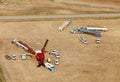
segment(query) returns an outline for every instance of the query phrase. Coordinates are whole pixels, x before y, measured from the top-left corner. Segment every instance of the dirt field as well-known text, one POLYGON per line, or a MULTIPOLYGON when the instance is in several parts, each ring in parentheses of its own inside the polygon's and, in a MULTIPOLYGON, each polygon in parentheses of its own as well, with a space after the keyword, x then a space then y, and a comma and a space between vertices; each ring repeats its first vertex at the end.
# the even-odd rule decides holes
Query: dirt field
MULTIPOLYGON (((57 27, 64 23, 64 21, 52 21, 20 22, 0 22, 0 52, 0 64, 1 64, 4 71, 4 74, 7 82, 41 82, 39 81, 46 82, 119 82, 120 80, 120 52, 119 54, 120 46, 120 42, 119 37, 120 39, 120 34, 119 29, 120 31, 120 24, 119 26, 120 19, 108 19, 110 20, 104 19, 84 19, 80 20, 73 20, 73 23, 67 28, 63 31, 62 32, 58 32, 57 27), (23 49, 19 48, 12 44, 11 45, 11 40, 13 39, 16 38, 25 42, 29 45, 36 50, 41 49, 46 39, 49 39, 49 42, 47 46, 46 50, 50 51, 55 49, 59 50, 61 56, 59 65, 55 65, 57 71, 55 72, 51 72, 45 68, 43 67, 38 68, 36 67, 37 63, 37 61, 33 58, 28 57, 28 59, 23 61, 20 57, 20 54, 25 52, 23 49), (81 34, 70 34, 69 32, 71 28, 76 28, 82 25, 83 26, 92 25, 107 26, 108 30, 108 31, 103 33, 103 36, 99 39, 101 39, 101 44, 96 44, 95 41, 96 37, 91 35, 81 34), (17 60, 6 60, 4 56, 7 54, 9 55, 13 54, 17 55, 17 60), (80 42, 78 38, 80 36, 82 36, 88 39, 89 43, 85 45, 80 42)), ((51 57, 52 58, 52 62, 54 61, 55 57, 46 53, 46 55, 45 53, 46 58, 51 57)))
POLYGON ((0 0, 0 15, 45 15, 62 14, 77 14, 94 13, 119 13, 120 11, 120 1, 118 0, 43 0, 45 1, 41 0, 0 0))

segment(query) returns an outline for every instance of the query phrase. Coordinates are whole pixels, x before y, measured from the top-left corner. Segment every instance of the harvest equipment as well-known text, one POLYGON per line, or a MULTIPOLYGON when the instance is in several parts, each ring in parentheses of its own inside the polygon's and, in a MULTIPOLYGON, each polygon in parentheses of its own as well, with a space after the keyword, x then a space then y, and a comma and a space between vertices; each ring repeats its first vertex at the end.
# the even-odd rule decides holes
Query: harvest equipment
POLYGON ((76 29, 71 29, 70 32, 73 33, 77 34, 80 33, 90 34, 95 36, 100 37, 102 36, 102 32, 100 32, 94 29, 88 29, 84 27, 80 27, 76 29))
POLYGON ((59 31, 63 31, 68 25, 72 23, 72 20, 67 20, 63 25, 58 28, 59 31))
MULTIPOLYGON (((48 42, 48 39, 46 40, 44 45, 42 49, 40 50, 35 51, 29 46, 25 43, 21 41, 17 41, 15 38, 13 41, 12 39, 12 43, 16 44, 18 46, 23 48, 24 50, 33 55, 35 55, 38 62, 38 66, 36 67, 40 67, 41 65, 45 66, 44 63, 45 56, 44 55, 46 46, 48 42)), ((22 55, 22 57, 26 56, 24 55, 22 55)), ((25 58, 23 58, 23 59, 24 59, 25 58)))

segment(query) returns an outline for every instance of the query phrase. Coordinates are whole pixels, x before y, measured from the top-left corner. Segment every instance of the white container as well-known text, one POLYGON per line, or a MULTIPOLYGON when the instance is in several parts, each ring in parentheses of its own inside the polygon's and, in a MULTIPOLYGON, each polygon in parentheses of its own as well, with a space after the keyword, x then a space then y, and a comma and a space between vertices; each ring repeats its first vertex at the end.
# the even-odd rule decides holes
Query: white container
POLYGON ((22 60, 26 60, 27 57, 26 54, 21 54, 21 58, 22 60))
POLYGON ((47 62, 49 62, 50 64, 51 60, 50 58, 49 58, 47 58, 47 62))

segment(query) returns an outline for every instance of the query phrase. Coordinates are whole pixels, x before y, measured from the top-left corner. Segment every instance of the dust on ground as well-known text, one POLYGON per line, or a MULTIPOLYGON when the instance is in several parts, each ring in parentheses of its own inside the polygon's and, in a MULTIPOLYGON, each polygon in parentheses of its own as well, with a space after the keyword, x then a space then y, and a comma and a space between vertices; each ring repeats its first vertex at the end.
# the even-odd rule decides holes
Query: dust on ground
MULTIPOLYGON (((58 31, 58 27, 64 23, 64 21, 50 21, 20 22, 0 22, 0 27, 1 25, 0 32, 0 64, 2 65, 7 82, 41 82, 39 81, 46 82, 81 82, 118 82, 120 79, 120 60, 120 56, 119 52, 120 48, 120 42, 119 38, 120 38, 119 25, 120 19, 108 19, 110 20, 104 19, 80 19, 74 20, 76 19, 74 19, 72 24, 65 29, 64 31, 60 32, 58 31), (21 60, 20 55, 20 54, 25 53, 25 51, 11 43, 11 40, 15 38, 22 41, 23 41, 29 45, 34 49, 36 50, 41 49, 46 39, 50 39, 46 48, 47 51, 51 51, 55 49, 59 51, 61 56, 60 61, 59 59, 60 64, 59 65, 55 65, 57 71, 56 72, 52 72, 43 67, 37 68, 37 62, 35 58, 30 58, 29 56, 27 60, 21 60), (101 44, 96 44, 95 41, 96 37, 91 35, 83 34, 70 34, 70 29, 79 27, 80 26, 88 26, 86 25, 91 25, 106 26, 108 29, 108 31, 103 33, 103 36, 99 39, 101 39, 101 44), (83 37, 82 36, 88 39, 89 43, 86 45, 81 43, 78 38, 79 36, 83 37), (14 54, 17 56, 17 60, 6 60, 4 56, 7 55, 11 55, 14 54)), ((46 59, 50 56, 52 58, 52 62, 54 62, 55 57, 46 53, 45 55, 46 59)))
POLYGON ((0 15, 6 15, 4 16, 9 15, 54 15, 58 14, 56 15, 63 14, 78 14, 95 13, 119 13, 120 11, 120 6, 119 8, 120 2, 120 1, 116 0, 108 0, 110 1, 106 0, 107 1, 103 0, 98 1, 96 0, 91 0, 93 1, 85 0, 66 0, 68 1, 62 0, 43 0, 45 1, 41 0, 2 0, 0 3, 0 15))

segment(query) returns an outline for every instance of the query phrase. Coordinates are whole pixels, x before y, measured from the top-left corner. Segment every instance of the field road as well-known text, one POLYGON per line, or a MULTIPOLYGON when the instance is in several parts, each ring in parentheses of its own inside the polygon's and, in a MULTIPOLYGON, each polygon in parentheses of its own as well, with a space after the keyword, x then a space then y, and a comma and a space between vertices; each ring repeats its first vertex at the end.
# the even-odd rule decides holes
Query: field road
POLYGON ((0 20, 24 20, 37 19, 55 19, 68 18, 98 18, 111 17, 120 17, 120 13, 109 13, 107 14, 86 14, 72 15, 55 15, 41 16, 37 15, 29 16, 0 16, 0 20))

